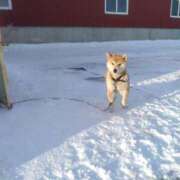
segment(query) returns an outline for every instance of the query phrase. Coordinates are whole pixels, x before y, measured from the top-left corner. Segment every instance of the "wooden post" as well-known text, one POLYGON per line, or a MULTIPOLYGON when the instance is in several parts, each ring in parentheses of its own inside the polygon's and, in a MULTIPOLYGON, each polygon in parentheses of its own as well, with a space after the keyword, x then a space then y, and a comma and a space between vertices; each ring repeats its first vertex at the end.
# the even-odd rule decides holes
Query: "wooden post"
POLYGON ((12 104, 9 99, 8 94, 8 76, 6 67, 3 61, 3 44, 2 40, 1 31, 0 32, 0 104, 1 104, 8 108, 9 109, 13 108, 12 107, 12 104))

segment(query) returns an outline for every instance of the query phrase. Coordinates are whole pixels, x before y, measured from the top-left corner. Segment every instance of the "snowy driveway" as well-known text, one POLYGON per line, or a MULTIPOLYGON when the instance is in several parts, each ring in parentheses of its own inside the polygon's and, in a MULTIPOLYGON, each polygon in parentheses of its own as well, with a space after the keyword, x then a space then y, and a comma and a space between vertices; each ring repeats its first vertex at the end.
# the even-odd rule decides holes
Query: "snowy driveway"
POLYGON ((10 75, 11 96, 15 104, 11 112, 0 108, 0 179, 36 180, 77 179, 100 179, 104 180, 137 179, 175 178, 180 176, 180 41, 130 41, 128 42, 86 43, 75 43, 31 45, 10 45, 5 50, 5 57, 10 75), (105 72, 105 55, 107 51, 126 53, 129 57, 129 71, 131 82, 131 89, 128 109, 122 110, 118 101, 114 113, 106 113, 98 109, 106 106, 105 84, 102 78, 105 72))

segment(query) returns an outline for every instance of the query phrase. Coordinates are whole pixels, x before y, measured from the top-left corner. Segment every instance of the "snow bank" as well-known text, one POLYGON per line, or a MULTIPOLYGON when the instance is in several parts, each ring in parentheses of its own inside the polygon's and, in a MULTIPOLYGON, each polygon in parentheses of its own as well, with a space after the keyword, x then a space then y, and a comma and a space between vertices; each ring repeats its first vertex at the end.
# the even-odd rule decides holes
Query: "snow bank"
POLYGON ((163 178, 175 179, 180 176, 180 80, 180 41, 131 41, 127 42, 87 43, 76 43, 29 45, 11 45, 4 50, 10 74, 11 95, 15 103, 14 109, 10 112, 0 108, 0 179, 36 180, 45 179, 100 179, 104 180, 127 179, 158 179, 163 178), (129 65, 128 69, 131 81, 131 89, 128 109, 124 110, 120 109, 120 103, 118 99, 113 113, 104 112, 100 110, 107 105, 103 76, 105 71, 105 55, 107 51, 126 53, 129 57, 129 65))

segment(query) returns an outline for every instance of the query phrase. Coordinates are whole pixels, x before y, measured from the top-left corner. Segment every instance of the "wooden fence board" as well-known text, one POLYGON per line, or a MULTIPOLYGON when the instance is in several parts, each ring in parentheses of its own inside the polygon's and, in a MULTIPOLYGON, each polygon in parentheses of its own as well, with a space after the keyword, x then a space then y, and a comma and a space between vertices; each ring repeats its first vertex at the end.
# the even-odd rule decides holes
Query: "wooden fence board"
POLYGON ((6 106, 8 109, 12 107, 12 103, 10 101, 8 95, 8 83, 7 70, 5 65, 3 61, 3 47, 4 46, 0 45, 0 103, 6 106))

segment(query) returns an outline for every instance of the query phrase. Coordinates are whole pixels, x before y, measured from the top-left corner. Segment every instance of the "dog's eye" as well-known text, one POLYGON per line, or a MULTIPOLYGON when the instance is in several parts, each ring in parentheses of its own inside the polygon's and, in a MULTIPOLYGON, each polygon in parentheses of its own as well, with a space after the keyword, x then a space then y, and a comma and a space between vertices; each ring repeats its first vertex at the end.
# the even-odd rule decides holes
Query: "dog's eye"
POLYGON ((121 66, 123 64, 118 64, 118 66, 121 66))
POLYGON ((116 65, 113 63, 112 61, 112 65, 116 65))

